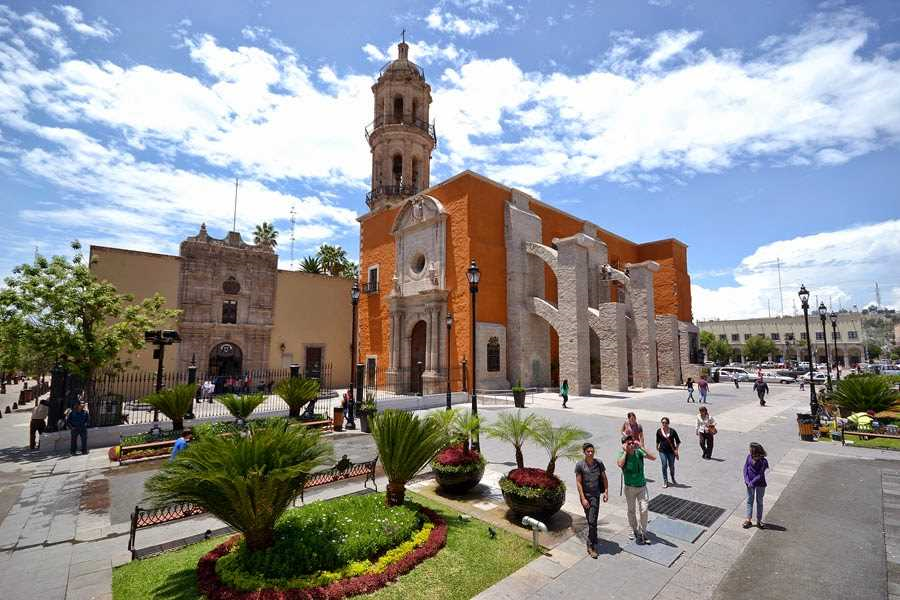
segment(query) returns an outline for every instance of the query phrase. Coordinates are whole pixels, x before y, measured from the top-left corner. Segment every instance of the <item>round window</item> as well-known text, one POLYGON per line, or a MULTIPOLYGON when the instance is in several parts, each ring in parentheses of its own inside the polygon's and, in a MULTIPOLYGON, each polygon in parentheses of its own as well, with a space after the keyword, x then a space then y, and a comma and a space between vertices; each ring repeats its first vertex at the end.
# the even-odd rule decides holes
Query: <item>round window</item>
POLYGON ((411 268, 415 274, 421 274, 425 268, 426 259, 423 253, 419 253, 414 256, 411 264, 411 268))

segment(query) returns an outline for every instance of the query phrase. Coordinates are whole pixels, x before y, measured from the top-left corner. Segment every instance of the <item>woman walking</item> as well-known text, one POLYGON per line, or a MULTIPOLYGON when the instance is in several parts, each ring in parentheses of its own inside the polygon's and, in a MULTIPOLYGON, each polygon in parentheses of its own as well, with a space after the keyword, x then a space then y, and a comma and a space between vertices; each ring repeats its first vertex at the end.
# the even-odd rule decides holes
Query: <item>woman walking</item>
POLYGON ((671 477, 671 484, 678 485, 675 476, 675 462, 679 456, 680 439, 676 430, 669 427, 670 422, 668 417, 661 418, 661 426, 656 433, 656 446, 661 460, 662 474, 664 482, 664 488, 669 488, 669 474, 671 477))
POLYGON ((559 393, 562 397, 563 401, 562 406, 563 408, 567 408, 567 404, 569 392, 569 387, 568 380, 564 379, 560 387, 559 393))
POLYGON ((766 457, 766 451, 760 443, 752 442, 749 447, 749 454, 745 462, 743 471, 745 484, 747 489, 747 497, 746 518, 743 524, 743 528, 748 528, 752 526, 751 520, 753 512, 754 498, 756 505, 756 525, 761 529, 765 528, 762 518, 763 510, 763 500, 767 484, 765 477, 765 472, 769 467, 766 457))
POLYGON ((695 402, 693 395, 694 389, 694 384, 693 379, 689 377, 686 382, 686 388, 688 392, 687 402, 695 402))
POLYGON ((635 413, 629 412, 626 417, 626 420, 621 429, 622 436, 631 436, 634 440, 639 442, 643 448, 645 444, 643 430, 641 425, 637 422, 635 413))
POLYGON ((709 414, 706 406, 701 406, 697 418, 696 434, 698 435, 703 459, 710 459, 713 450, 714 440, 714 436, 717 432, 715 420, 709 414))

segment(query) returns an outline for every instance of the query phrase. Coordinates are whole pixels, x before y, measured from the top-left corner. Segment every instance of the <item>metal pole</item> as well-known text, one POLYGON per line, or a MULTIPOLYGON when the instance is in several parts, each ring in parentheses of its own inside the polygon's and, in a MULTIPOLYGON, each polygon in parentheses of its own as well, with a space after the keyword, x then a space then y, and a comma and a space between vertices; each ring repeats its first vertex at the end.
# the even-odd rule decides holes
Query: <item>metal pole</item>
MULTIPOLYGON (((836 369, 836 378, 839 383, 840 379, 840 366, 837 361, 837 337, 836 333, 837 325, 836 321, 832 322, 833 337, 832 335, 833 347, 833 358, 835 363, 836 369)), ((846 357, 846 351, 845 353, 845 359, 846 357)))
POLYGON ((446 410, 451 410, 452 399, 451 396, 451 384, 450 379, 451 373, 450 364, 450 353, 451 345, 450 341, 451 331, 451 323, 448 319, 447 326, 447 352, 446 363, 447 367, 446 396, 446 410))
POLYGON ((813 376, 813 362, 812 347, 810 337, 808 318, 808 303, 804 302, 802 306, 803 309, 809 361, 810 407, 812 416, 815 417, 818 412, 818 404, 815 392, 815 388, 813 376))
MULTIPOLYGON (((161 392, 162 386, 163 367, 164 351, 164 345, 161 339, 157 342, 158 350, 158 362, 156 378, 155 391, 157 393, 161 392)), ((158 409, 154 408, 154 422, 158 422, 158 416, 159 412, 158 409)))
POLYGON ((823 336, 823 342, 825 353, 827 384, 827 388, 830 392, 832 388, 831 371, 831 367, 829 359, 828 345, 827 340, 826 317, 825 315, 821 315, 821 319, 823 336))
POLYGON ((355 376, 357 361, 357 341, 358 299, 352 299, 352 333, 351 356, 351 367, 350 371, 351 377, 351 385, 350 385, 345 428, 349 430, 355 430, 354 414, 355 394, 354 388, 355 376))
MULTIPOLYGON (((472 337, 472 382, 471 411, 473 416, 477 414, 477 384, 476 380, 477 362, 477 353, 476 355, 477 342, 476 303, 477 289, 474 285, 470 285, 471 299, 472 337)), ((476 429, 472 435, 472 448, 476 451, 480 451, 479 431, 476 429)))

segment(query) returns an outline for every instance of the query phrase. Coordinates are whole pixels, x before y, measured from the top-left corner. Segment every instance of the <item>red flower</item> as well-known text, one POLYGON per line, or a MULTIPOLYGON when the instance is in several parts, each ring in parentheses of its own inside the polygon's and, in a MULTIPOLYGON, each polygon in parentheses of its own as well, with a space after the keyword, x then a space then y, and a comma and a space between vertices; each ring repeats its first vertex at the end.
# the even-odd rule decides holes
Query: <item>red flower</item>
POLYGON ((549 475, 545 470, 536 468, 521 468, 510 471, 507 476, 510 481, 515 484, 521 486, 546 489, 556 489, 561 484, 561 480, 554 475, 549 475))
POLYGON ((471 450, 465 452, 462 445, 454 445, 446 448, 439 453, 436 458, 436 462, 442 465, 449 466, 458 466, 480 462, 480 455, 477 451, 471 450))

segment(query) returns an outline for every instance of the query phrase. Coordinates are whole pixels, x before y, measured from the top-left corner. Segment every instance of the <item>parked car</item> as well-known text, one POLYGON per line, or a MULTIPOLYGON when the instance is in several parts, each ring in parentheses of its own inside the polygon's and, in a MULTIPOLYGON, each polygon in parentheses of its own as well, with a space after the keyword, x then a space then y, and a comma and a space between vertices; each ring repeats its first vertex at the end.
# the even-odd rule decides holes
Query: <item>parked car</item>
POLYGON ((731 380, 746 381, 752 380, 749 372, 742 368, 729 366, 720 368, 719 371, 720 378, 727 378, 731 380))
POLYGON ((797 379, 789 372, 777 371, 763 372, 763 380, 768 383, 772 382, 785 384, 796 383, 797 379))
MULTIPOLYGON (((821 384, 827 382, 827 378, 824 373, 814 372, 812 376, 813 383, 817 384, 821 384)), ((803 381, 808 383, 810 380, 810 375, 807 371, 800 379, 803 381)))

